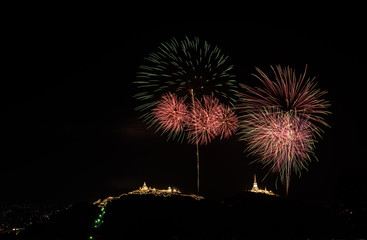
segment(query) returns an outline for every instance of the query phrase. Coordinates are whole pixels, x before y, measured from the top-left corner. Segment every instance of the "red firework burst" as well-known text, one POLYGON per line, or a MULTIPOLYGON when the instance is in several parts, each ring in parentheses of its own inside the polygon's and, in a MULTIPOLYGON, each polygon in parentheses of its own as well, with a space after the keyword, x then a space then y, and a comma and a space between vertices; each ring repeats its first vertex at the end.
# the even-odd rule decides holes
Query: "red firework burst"
POLYGON ((202 145, 207 144, 218 135, 219 127, 220 124, 218 120, 218 115, 220 111, 220 107, 219 100, 213 97, 203 96, 203 104, 196 98, 194 104, 191 111, 190 119, 188 122, 189 138, 189 142, 193 143, 197 143, 202 145))
POLYGON ((185 127, 188 115, 188 111, 187 106, 182 98, 179 98, 175 95, 170 92, 162 96, 162 99, 158 103, 156 107, 152 110, 155 117, 162 127, 167 131, 171 131, 175 133, 181 132, 185 127))
POLYGON ((238 119, 234 112, 229 106, 220 105, 219 111, 218 113, 219 129, 220 135, 221 133, 220 139, 227 138, 228 138, 235 133, 238 127, 238 119))
POLYGON ((234 112, 230 108, 229 106, 225 106, 219 103, 219 100, 213 97, 203 96, 203 105, 197 98, 195 101, 195 106, 193 106, 188 124, 189 134, 189 141, 193 143, 206 144, 210 143, 212 139, 219 135, 221 136, 220 139, 224 138, 228 138, 237 131, 238 124, 238 120, 234 112))

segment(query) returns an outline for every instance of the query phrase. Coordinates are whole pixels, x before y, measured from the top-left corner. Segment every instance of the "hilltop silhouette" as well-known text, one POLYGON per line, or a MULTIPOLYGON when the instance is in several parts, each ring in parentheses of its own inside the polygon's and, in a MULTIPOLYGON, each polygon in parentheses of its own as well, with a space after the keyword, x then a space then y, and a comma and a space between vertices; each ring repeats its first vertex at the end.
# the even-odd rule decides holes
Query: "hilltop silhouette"
POLYGON ((356 238, 365 236, 366 223, 365 212, 353 213, 343 210, 336 205, 307 205, 293 202, 285 198, 258 193, 244 192, 233 197, 221 201, 210 199, 195 198, 189 195, 174 194, 170 195, 138 194, 124 194, 109 201, 104 208, 104 215, 100 218, 103 222, 96 229, 93 225, 101 212, 101 207, 90 202, 83 202, 75 204, 59 213, 46 223, 33 225, 16 236, 11 236, 7 239, 105 239, 222 239, 295 239, 320 238, 356 238))

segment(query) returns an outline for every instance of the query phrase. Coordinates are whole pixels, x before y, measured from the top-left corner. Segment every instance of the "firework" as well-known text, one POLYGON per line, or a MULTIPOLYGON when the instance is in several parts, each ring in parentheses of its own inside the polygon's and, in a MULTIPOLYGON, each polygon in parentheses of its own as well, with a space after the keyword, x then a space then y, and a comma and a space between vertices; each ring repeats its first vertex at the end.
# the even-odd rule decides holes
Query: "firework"
POLYGON ((226 106, 221 104, 218 112, 217 117, 219 124, 220 139, 227 138, 228 138, 235 133, 238 127, 238 119, 234 112, 229 106, 226 106))
POLYGON ((169 93, 163 95, 161 100, 159 100, 155 108, 152 110, 156 120, 165 131, 169 131, 177 134, 184 131, 183 130, 187 122, 186 118, 188 117, 188 111, 187 106, 182 98, 179 98, 175 95, 169 92, 169 93))
POLYGON ((313 154, 314 147, 317 136, 321 137, 321 126, 328 126, 323 117, 329 113, 326 109, 330 106, 329 102, 321 98, 326 92, 316 88, 316 83, 314 79, 306 78, 306 67, 304 73, 297 78, 294 70, 289 67, 285 68, 278 66, 275 68, 271 67, 274 74, 274 80, 272 80, 263 72, 257 68, 258 75, 253 74, 261 81, 263 88, 253 88, 246 85, 241 85, 245 92, 241 94, 241 103, 239 107, 242 111, 241 132, 241 140, 248 141, 248 146, 247 150, 258 157, 257 161, 270 168, 272 172, 276 172, 280 173, 281 180, 286 185, 286 194, 288 192, 290 177, 292 170, 300 175, 302 169, 307 169, 307 165, 313 154))
POLYGON ((189 141, 192 143, 197 143, 201 145, 205 145, 211 142, 211 140, 220 135, 220 139, 228 138, 236 132, 238 125, 238 121, 237 117, 230 107, 226 105, 219 103, 219 100, 211 96, 203 96, 203 104, 196 98, 194 106, 190 113, 188 123, 189 141))
POLYGON ((219 115, 221 110, 221 106, 218 99, 211 97, 203 96, 203 104, 197 99, 195 100, 195 104, 191 112, 190 119, 188 122, 189 137, 189 141, 192 143, 201 144, 199 145, 207 144, 218 135, 220 128, 219 115))

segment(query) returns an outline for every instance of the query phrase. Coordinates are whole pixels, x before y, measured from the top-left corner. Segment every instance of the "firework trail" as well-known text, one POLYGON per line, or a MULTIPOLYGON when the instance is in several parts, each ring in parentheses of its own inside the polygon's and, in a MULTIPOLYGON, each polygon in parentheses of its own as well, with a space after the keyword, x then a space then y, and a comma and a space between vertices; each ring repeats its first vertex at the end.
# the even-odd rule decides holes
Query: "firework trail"
POLYGON ((241 119, 241 140, 245 140, 248 144, 247 151, 258 157, 257 161, 261 163, 265 166, 269 166, 272 172, 279 172, 281 180, 285 186, 286 190, 286 194, 288 194, 289 183, 292 170, 300 176, 301 169, 307 169, 307 165, 310 160, 310 155, 314 156, 313 152, 316 139, 317 136, 321 137, 322 129, 319 125, 328 126, 323 117, 330 113, 326 110, 330 105, 328 101, 321 98, 327 93, 316 88, 317 85, 314 79, 306 78, 307 64, 304 73, 297 79, 295 71, 289 67, 283 68, 279 66, 275 68, 271 67, 274 74, 274 80, 272 80, 263 72, 257 68, 259 76, 254 74, 262 84, 262 88, 253 88, 246 85, 240 85, 246 92, 241 94, 241 103, 238 107, 242 110, 241 119))
MULTIPOLYGON (((205 41, 201 41, 196 37, 192 39, 187 38, 180 40, 173 38, 167 42, 161 43, 156 51, 149 54, 144 60, 143 64, 140 65, 137 74, 137 79, 134 83, 140 91, 134 96, 141 104, 135 109, 142 112, 141 118, 147 123, 149 127, 156 126, 157 128, 169 133, 169 137, 183 139, 185 131, 181 131, 184 120, 178 122, 175 113, 168 118, 162 115, 164 111, 173 111, 167 109, 173 106, 165 100, 161 100, 161 96, 169 92, 176 94, 178 96, 177 101, 183 100, 196 114, 199 114, 195 105, 200 106, 195 99, 203 99, 204 96, 212 96, 218 99, 222 103, 228 104, 233 107, 236 103, 238 87, 233 73, 233 65, 228 63, 228 57, 216 46, 212 46, 205 41)), ((201 142, 210 142, 212 137, 204 137, 204 131, 201 137, 196 136, 194 141, 189 141, 196 144, 197 166, 197 187, 199 193, 199 137, 201 142)), ((191 131, 198 135, 200 129, 200 124, 191 131)), ((198 121, 199 115, 190 118, 198 121)), ((190 135, 189 139, 193 139, 191 132, 190 135)), ((211 124, 208 119, 206 124, 211 124)))
POLYGON ((199 145, 208 144, 212 139, 221 134, 221 140, 224 136, 227 138, 234 133, 237 129, 238 124, 236 115, 231 110, 229 106, 225 106, 219 103, 219 100, 210 95, 210 97, 203 95, 203 105, 199 100, 194 98, 192 93, 192 102, 190 116, 188 122, 187 121, 189 135, 188 136, 189 142, 195 143, 196 147, 197 163, 197 188, 199 193, 199 145))

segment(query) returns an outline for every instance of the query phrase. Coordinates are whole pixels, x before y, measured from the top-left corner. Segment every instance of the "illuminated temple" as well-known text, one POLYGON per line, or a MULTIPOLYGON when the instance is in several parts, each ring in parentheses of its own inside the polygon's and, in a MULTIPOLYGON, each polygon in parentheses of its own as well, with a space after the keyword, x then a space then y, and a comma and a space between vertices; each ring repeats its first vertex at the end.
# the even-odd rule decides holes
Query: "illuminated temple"
POLYGON ((256 174, 254 174, 254 181, 252 189, 250 191, 254 193, 260 193, 270 195, 277 195, 275 194, 270 190, 267 190, 265 186, 265 190, 261 189, 260 190, 257 184, 256 178, 256 174))
POLYGON ((144 182, 143 186, 136 190, 126 193, 121 194, 121 195, 113 197, 111 196, 104 199, 100 199, 94 202, 93 204, 98 206, 101 207, 105 205, 109 202, 113 200, 118 199, 124 196, 133 195, 151 195, 165 197, 170 197, 175 195, 182 196, 186 196, 191 197, 197 200, 200 200, 205 199, 201 196, 200 196, 193 194, 184 194, 180 191, 177 189, 169 187, 166 189, 159 189, 148 187, 145 182, 144 182))
POLYGON ((176 193, 178 194, 182 193, 180 191, 174 188, 168 187, 168 189, 159 189, 148 187, 147 186, 145 181, 143 185, 143 186, 138 189, 128 193, 129 194, 141 194, 139 195, 146 194, 163 195, 171 195, 176 193))

